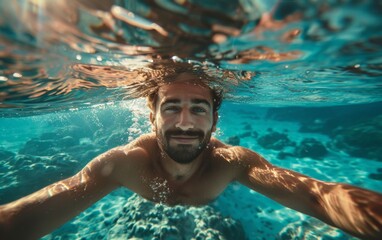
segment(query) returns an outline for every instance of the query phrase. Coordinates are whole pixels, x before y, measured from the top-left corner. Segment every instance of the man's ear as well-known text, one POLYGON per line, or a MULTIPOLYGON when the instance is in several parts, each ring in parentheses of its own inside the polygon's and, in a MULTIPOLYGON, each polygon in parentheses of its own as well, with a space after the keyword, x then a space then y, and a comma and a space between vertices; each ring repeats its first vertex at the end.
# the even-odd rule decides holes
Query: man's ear
POLYGON ((213 121, 212 132, 215 132, 216 130, 216 128, 218 120, 218 113, 216 110, 213 114, 213 121))

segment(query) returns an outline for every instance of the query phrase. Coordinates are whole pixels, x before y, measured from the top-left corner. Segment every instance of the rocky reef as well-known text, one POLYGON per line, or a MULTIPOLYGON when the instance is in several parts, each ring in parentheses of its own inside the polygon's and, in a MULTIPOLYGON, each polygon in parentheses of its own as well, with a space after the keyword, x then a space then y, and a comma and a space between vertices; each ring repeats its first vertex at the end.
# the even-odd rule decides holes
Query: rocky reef
POLYGON ((123 209, 113 224, 114 226, 109 230, 108 239, 155 239, 178 240, 183 239, 206 240, 212 240, 235 239, 237 240, 246 239, 242 225, 237 221, 231 218, 222 216, 219 212, 215 211, 212 207, 208 206, 199 207, 179 206, 172 207, 161 204, 156 204, 148 201, 134 194, 128 200, 123 209))
POLYGON ((300 126, 299 132, 304 133, 316 133, 326 135, 333 139, 328 147, 335 151, 342 151, 353 157, 358 157, 373 160, 382 161, 382 102, 353 105, 325 107, 319 108, 309 108, 301 107, 278 109, 270 109, 267 114, 267 118, 279 121, 289 121, 298 122, 300 126))
POLYGON ((377 116, 368 120, 345 127, 339 128, 333 131, 333 145, 339 149, 343 150, 349 154, 353 156, 382 161, 382 115, 377 116))
POLYGON ((8 150, 0 145, 0 161, 2 161, 0 168, 2 176, 0 180, 0 204, 8 202, 31 193, 49 184, 73 175, 83 168, 87 163, 100 154, 116 146, 124 145, 147 129, 147 123, 146 119, 133 118, 131 112, 122 111, 117 113, 109 111, 104 112, 100 112, 88 120, 87 116, 94 113, 88 112, 84 113, 80 112, 69 114, 64 113, 50 116, 49 121, 51 122, 41 133, 28 137, 18 145, 17 149, 8 150))
POLYGON ((328 153, 328 151, 326 147, 319 141, 314 138, 304 138, 300 143, 295 149, 295 153, 294 155, 301 158, 302 157, 309 157, 315 159, 321 159, 325 157, 328 153))
POLYGON ((319 160, 324 158, 329 152, 326 146, 315 138, 305 138, 298 142, 292 141, 289 137, 287 132, 279 132, 269 128, 267 132, 259 137, 257 132, 249 133, 251 132, 246 132, 242 134, 229 137, 225 142, 232 145, 239 145, 242 138, 255 138, 260 146, 266 149, 269 149, 279 151, 277 157, 280 159, 284 159, 287 157, 302 158, 306 157, 319 160))
POLYGON ((377 168, 376 171, 376 173, 371 173, 367 176, 371 179, 382 181, 382 168, 377 168))
POLYGON ((259 137, 257 140, 259 145, 266 149, 281 150, 286 147, 289 146, 295 146, 295 143, 289 139, 288 135, 285 133, 280 133, 269 129, 268 133, 264 135, 259 137))
POLYGON ((293 222, 285 226, 283 230, 279 234, 278 239, 288 240, 303 239, 340 239, 355 240, 358 238, 353 237, 314 218, 309 218, 305 220, 293 222), (317 237, 321 235, 321 238, 317 237))

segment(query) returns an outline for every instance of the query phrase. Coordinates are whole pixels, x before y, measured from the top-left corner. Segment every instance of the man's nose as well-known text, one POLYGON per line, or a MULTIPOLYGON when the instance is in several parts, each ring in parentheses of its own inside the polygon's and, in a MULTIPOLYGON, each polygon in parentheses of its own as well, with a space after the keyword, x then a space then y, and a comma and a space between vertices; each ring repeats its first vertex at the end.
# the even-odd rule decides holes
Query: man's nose
POLYGON ((178 121, 175 126, 175 127, 179 128, 184 131, 191 129, 194 127, 191 116, 188 110, 184 109, 180 112, 179 116, 178 121))

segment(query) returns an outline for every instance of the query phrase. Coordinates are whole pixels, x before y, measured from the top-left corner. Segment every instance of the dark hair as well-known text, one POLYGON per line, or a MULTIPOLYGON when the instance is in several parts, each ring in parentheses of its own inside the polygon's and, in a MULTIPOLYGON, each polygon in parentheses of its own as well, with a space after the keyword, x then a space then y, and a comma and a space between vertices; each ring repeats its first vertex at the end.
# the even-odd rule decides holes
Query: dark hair
POLYGON ((215 113, 220 107, 222 102, 223 96, 223 88, 219 84, 219 77, 209 72, 210 68, 198 64, 194 64, 182 62, 177 62, 171 61, 162 61, 158 63, 153 63, 150 67, 150 80, 145 83, 146 88, 144 92, 147 99, 147 104, 149 108, 154 112, 158 98, 158 92, 160 88, 165 85, 180 81, 178 77, 183 74, 187 74, 192 76, 192 80, 191 78, 190 81, 194 82, 210 89, 211 95, 212 96, 213 110, 215 113))
MULTIPOLYGON (((221 105, 223 98, 223 90, 217 87, 212 87, 208 85, 206 85, 210 90, 212 98, 213 110, 213 112, 217 112, 219 109, 221 105)), ((157 100, 158 100, 158 94, 159 88, 166 84, 162 84, 162 85, 156 87, 147 97, 147 104, 150 109, 155 112, 157 100)))

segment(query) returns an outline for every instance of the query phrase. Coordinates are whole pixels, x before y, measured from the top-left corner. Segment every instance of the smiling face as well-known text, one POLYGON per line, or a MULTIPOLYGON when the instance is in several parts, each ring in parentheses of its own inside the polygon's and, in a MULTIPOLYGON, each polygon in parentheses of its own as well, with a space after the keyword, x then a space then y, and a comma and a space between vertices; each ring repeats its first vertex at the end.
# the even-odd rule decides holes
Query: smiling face
POLYGON ((213 111, 212 98, 211 90, 206 86, 196 84, 191 81, 181 81, 168 84, 160 87, 156 104, 155 111, 151 113, 150 118, 155 130, 160 148, 172 159, 179 163, 186 164, 191 162, 201 154, 208 144, 210 140, 212 132, 215 131, 215 126, 217 118, 217 113, 213 111))

